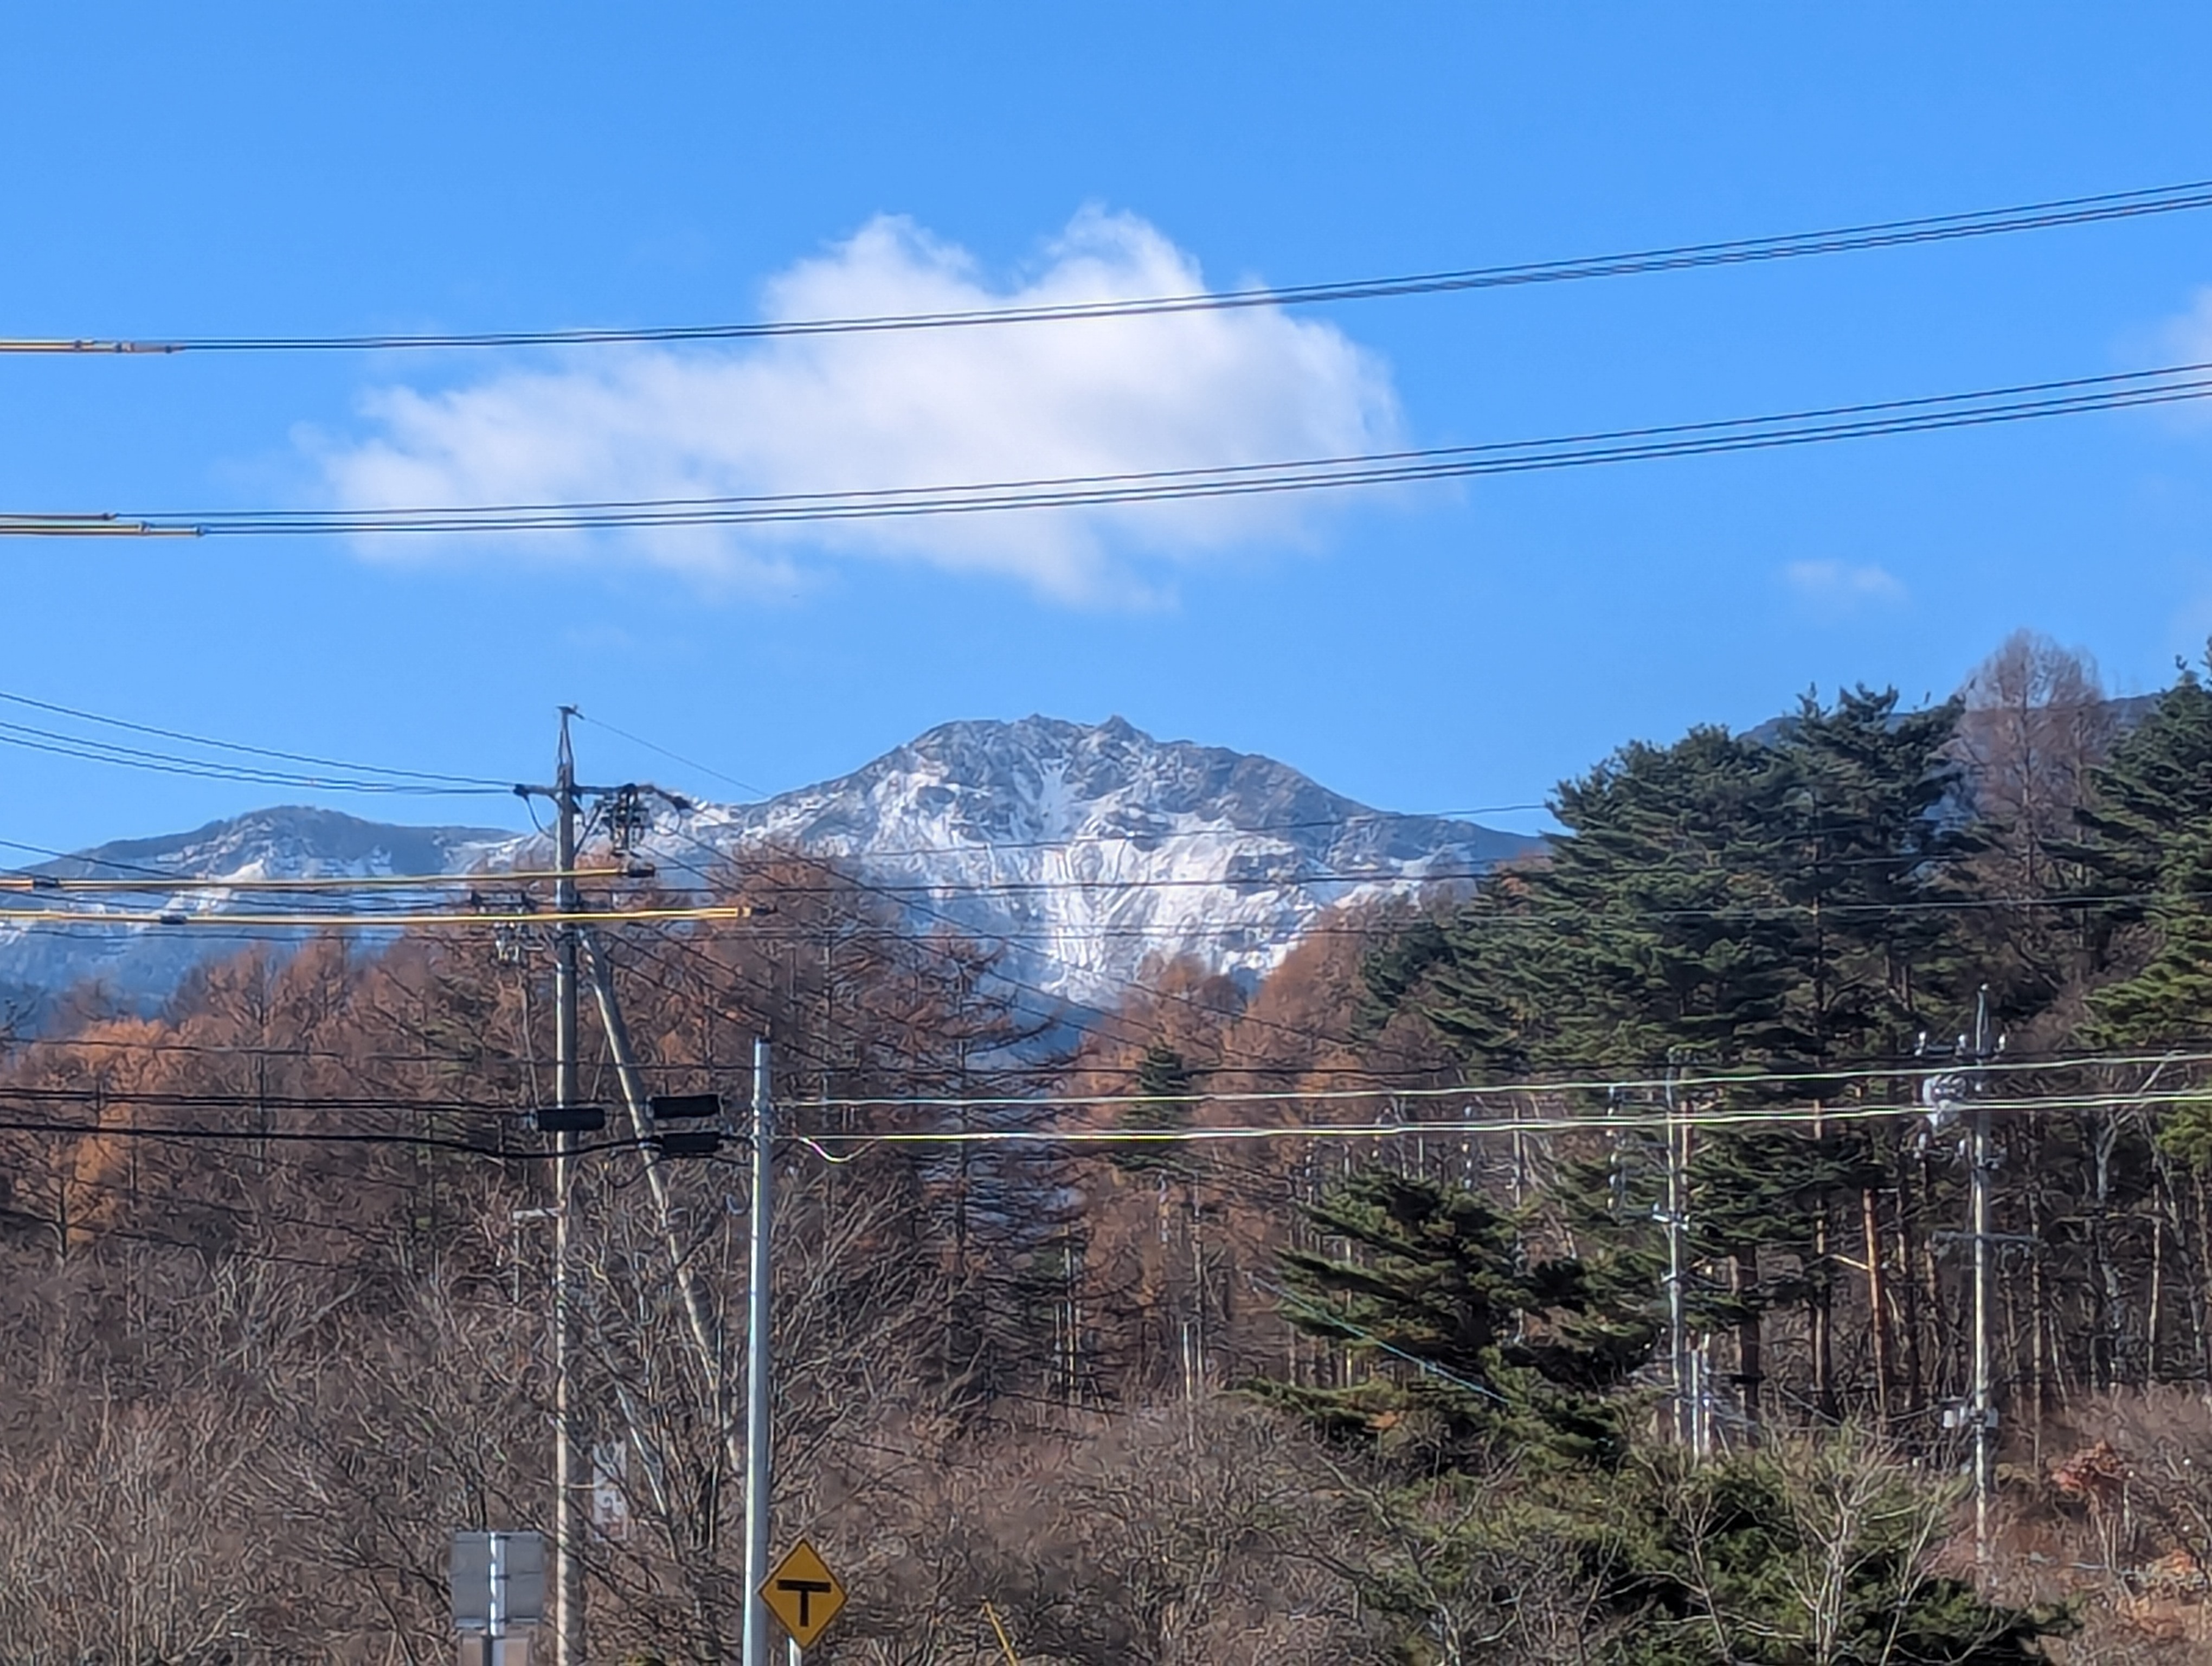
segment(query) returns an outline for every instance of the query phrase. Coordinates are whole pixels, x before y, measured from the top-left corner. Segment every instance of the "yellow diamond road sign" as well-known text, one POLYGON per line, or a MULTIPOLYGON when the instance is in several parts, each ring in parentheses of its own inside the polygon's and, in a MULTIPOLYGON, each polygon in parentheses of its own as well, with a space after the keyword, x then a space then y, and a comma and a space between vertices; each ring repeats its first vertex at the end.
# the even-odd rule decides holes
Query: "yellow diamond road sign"
POLYGON ((760 1596, 786 1629, 802 1648, 811 1646, 847 1602, 847 1591, 811 1544, 802 1541, 776 1566, 760 1590, 760 1596))

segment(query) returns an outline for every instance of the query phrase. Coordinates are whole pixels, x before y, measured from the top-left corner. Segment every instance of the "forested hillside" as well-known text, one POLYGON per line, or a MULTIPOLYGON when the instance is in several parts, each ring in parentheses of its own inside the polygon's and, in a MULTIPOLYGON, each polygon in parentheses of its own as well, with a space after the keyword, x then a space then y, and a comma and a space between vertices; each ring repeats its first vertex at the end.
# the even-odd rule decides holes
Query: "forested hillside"
MULTIPOLYGON (((1716 728, 1626 746, 1557 791, 1558 838, 1469 891, 1328 918, 1256 988, 1181 964, 1154 964, 1109 1015, 1070 1014, 979 942, 915 933, 884 892, 795 854, 717 876, 726 918, 608 926, 611 976, 651 1089, 749 1097, 755 1036, 779 1061, 777 1533, 820 1545, 855 1595, 810 1662, 988 1663, 1046 1663, 2150 1661, 2205 1657, 2212 1493, 2212 693, 2191 672, 2153 701, 2110 702, 2077 658, 2023 635, 1931 710, 1853 688, 1747 737, 1716 728), (2002 1417, 1987 1554, 1978 1560, 1962 1477, 1973 1350, 1964 1129, 1978 1106, 1992 1128, 1992 1391, 2002 1417)), ((365 956, 330 938, 280 962, 259 949, 198 974, 158 1018, 116 1017, 85 990, 59 1025, 8 1044, 0 1087, 0 1658, 73 1663, 448 1660, 443 1558, 453 1529, 545 1525, 550 1466, 546 1145, 525 1113, 550 1097, 548 932, 455 926, 365 956)), ((586 1413, 601 1474, 587 1562, 592 1660, 726 1660, 741 1614, 745 1152, 650 1163, 618 1119, 580 1164, 586 1413)), ((586 1097, 623 1103, 602 1031, 586 1027, 586 1097)))

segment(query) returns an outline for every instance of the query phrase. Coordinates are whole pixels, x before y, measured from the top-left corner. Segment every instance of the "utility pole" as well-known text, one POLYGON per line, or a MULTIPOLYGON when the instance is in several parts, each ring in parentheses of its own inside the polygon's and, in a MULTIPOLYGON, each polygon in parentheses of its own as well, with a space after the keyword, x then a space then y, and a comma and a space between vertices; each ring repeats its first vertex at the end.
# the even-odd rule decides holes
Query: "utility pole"
MULTIPOLYGON (((1692 1122, 1683 1115, 1677 1091, 1678 1061, 1670 1052, 1661 1101, 1664 1115, 1665 1168, 1663 1200, 1651 1207, 1650 1216, 1664 1228, 1668 1262, 1664 1280, 1667 1301, 1672 1435, 1698 1459, 1706 1456, 1701 1363, 1690 1342, 1685 1286, 1687 1274, 1686 1236, 1689 1224, 1687 1172, 1692 1134, 1692 1122)), ((1616 1104, 1624 1097, 1624 1089, 1613 1089, 1616 1104)), ((1636 1096, 1648 1104, 1648 1091, 1636 1096)))
MULTIPOLYGON (((554 1246, 552 1289, 555 1388, 555 1577, 553 1597, 556 1666, 584 1666, 582 1550, 582 1478, 579 1475, 580 1442, 573 1376, 578 1335, 571 1280, 575 1234, 573 1211, 575 1134, 565 1128, 556 1134, 554 1246)), ((579 999, 576 868, 580 813, 569 724, 576 708, 562 706, 554 793, 556 814, 556 1104, 563 1111, 578 1104, 579 999)))
MULTIPOLYGON (((1990 1110, 1983 1095, 1984 1067, 2003 1048, 2003 1038, 1990 1043, 1986 984, 1979 991, 1972 1042, 1962 1035, 1951 1053, 1966 1068, 1929 1077, 1923 1082, 1922 1097, 1933 1107, 1930 1119, 1939 1128, 1950 1118, 1960 1098, 1972 1099, 1966 1153, 1969 1167, 1969 1213, 1967 1237, 1971 1251, 1972 1368, 1967 1402, 1960 1414, 1946 1414, 1947 1425, 1963 1420, 1969 1432, 1977 1564, 1985 1569, 1990 1560, 1990 1515, 1993 1495, 1998 1414, 1994 1402, 1991 1366, 1992 1251, 1996 1241, 1990 1230, 1990 1186, 1995 1166, 1990 1110)), ((1920 1052, 1928 1052, 1923 1037, 1920 1052)))
POLYGON ((745 1606, 742 1666, 772 1666, 770 1614, 760 1594, 769 1576, 772 1462, 770 1426, 771 1313, 770 1252, 773 1216, 773 1119, 770 1044, 764 1037, 756 1039, 754 1051, 751 1240, 749 1269, 748 1325, 745 1606))
POLYGON ((1686 1225, 1682 1133, 1677 1120, 1673 1067, 1670 1063, 1665 1087, 1667 1164, 1667 1192, 1664 1217, 1668 1262, 1667 1279, 1670 1357, 1676 1439, 1694 1450, 1696 1445, 1697 1416, 1687 1341, 1684 1285, 1683 1235, 1686 1225))
MULTIPOLYGON (((1989 1517, 1994 1480, 1996 1414, 1993 1404, 1990 1364, 1991 1264, 1990 1200, 1992 1159, 1990 1114, 1978 1069, 1971 1079, 1975 1091, 1970 1143, 1973 1290, 1973 1381, 1969 1411, 1972 1420, 1977 1564, 1986 1568, 1990 1557, 1989 1517)), ((1978 1066, 1989 1060, 1987 988, 1984 985, 1978 1000, 1972 1058, 1978 1066)))
MULTIPOLYGON (((577 1134, 605 1127, 605 1110, 580 1103, 579 1041, 583 931, 577 873, 583 834, 582 800, 599 801, 617 856, 627 854, 647 824, 641 795, 651 793, 682 812, 688 802, 655 787, 580 786, 576 778, 570 727, 579 709, 562 708, 555 781, 550 786, 516 785, 518 797, 550 800, 555 810, 555 1106, 538 1110, 534 1121, 555 1139, 552 1207, 544 1212, 553 1217, 552 1348, 554 1377, 554 1565, 551 1596, 554 1666, 585 1666, 584 1567, 586 1494, 596 1479, 586 1468, 587 1432, 581 1425, 575 1377, 580 1351, 578 1290, 574 1266, 579 1235, 576 1189, 577 1134)), ((720 1139, 714 1129, 671 1132, 656 1126, 664 1116, 683 1123, 720 1111, 714 1095, 653 1098, 645 1094, 615 996, 611 964, 595 942, 591 958, 599 1009, 696 1344, 726 1434, 724 1376, 707 1304, 673 1234, 673 1216, 659 1161, 674 1157, 711 1155, 720 1139)), ((629 877, 650 877, 651 865, 632 860, 625 871, 629 877)))

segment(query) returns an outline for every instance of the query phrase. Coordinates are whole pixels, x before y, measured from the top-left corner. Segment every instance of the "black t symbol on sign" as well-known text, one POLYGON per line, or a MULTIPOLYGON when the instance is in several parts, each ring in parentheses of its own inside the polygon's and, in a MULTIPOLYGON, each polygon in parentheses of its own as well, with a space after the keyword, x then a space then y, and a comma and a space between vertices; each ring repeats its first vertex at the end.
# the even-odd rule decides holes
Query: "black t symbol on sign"
POLYGON ((815 1595, 827 1595, 834 1590, 833 1584, 828 1581, 780 1578, 776 1582, 778 1590, 797 1592, 799 1600, 799 1620, 801 1627, 811 1624, 811 1601, 815 1595))

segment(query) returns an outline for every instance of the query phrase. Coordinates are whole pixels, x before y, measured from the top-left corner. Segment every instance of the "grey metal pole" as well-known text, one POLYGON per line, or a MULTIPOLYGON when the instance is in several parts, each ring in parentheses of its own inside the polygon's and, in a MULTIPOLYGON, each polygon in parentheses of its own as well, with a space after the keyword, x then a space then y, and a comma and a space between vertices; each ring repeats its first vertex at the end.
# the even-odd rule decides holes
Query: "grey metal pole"
POLYGON ((748 1321, 745 1623, 744 1632, 743 1666, 772 1666, 770 1614, 758 1593, 769 1577, 772 1466, 770 1421, 771 1320, 770 1246, 773 1210, 773 1118, 770 1043, 763 1037, 755 1042, 751 1219, 748 1321))
MULTIPOLYGON (((555 1399, 554 1620, 556 1666, 584 1666, 580 1457, 573 1377, 577 1335, 571 1280, 574 1241, 573 1195, 575 1136, 565 1131, 556 1134, 553 1290, 555 1399)), ((578 947, 576 929, 568 920, 579 909, 574 874, 577 862, 578 804, 569 723, 574 708, 562 707, 556 770, 556 912, 565 917, 556 931, 556 1101, 561 1108, 578 1101, 578 947)))

